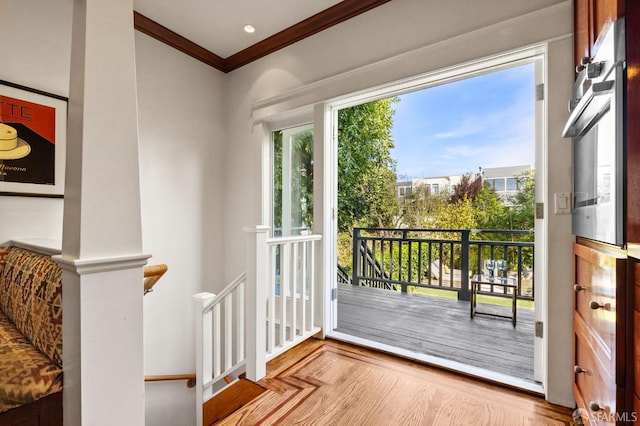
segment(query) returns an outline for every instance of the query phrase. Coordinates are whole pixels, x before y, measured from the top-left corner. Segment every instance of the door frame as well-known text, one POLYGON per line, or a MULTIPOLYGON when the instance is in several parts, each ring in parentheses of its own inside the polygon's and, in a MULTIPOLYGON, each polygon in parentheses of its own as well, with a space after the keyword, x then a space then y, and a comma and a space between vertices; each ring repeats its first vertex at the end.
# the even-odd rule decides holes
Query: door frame
MULTIPOLYGON (((357 338, 350 338, 334 331, 337 326, 338 309, 337 298, 331 298, 337 291, 336 271, 337 267, 337 157, 337 127, 339 110, 351 106, 452 82, 511 67, 518 64, 533 63, 535 67, 535 85, 543 84, 543 93, 547 79, 546 70, 547 52, 546 45, 540 45, 508 53, 490 57, 469 63, 451 67, 421 76, 372 88, 338 98, 316 106, 314 117, 316 128, 314 149, 322 150, 322 165, 323 177, 322 200, 329 201, 331 205, 323 205, 322 212, 323 235, 325 239, 323 244, 324 294, 324 308, 323 335, 360 343, 357 338), (322 147, 317 145, 322 141, 322 147)), ((547 318, 547 267, 544 254, 547 250, 546 233, 547 222, 544 216, 535 220, 535 240, 534 313, 536 322, 547 318)), ((541 203, 546 204, 547 173, 546 106, 546 96, 535 102, 535 152, 536 204, 541 203)), ((546 348, 548 344, 547 332, 541 337, 534 337, 534 379, 540 385, 528 385, 522 380, 511 384, 541 393, 546 393, 545 372, 548 364, 546 348)), ((314 200, 319 200, 314 192, 314 200)))

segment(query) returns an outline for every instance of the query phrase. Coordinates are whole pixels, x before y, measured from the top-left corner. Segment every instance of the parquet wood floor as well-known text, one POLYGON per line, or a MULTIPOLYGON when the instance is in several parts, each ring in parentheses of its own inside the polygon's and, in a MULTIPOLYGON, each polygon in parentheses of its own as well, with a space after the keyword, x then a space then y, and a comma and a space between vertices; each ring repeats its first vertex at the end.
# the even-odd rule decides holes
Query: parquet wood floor
POLYGON ((269 363, 267 377, 259 383, 268 390, 253 401, 219 423, 221 425, 459 425, 513 426, 518 425, 570 425, 572 409, 552 405, 539 398, 377 352, 336 341, 311 339, 269 363))

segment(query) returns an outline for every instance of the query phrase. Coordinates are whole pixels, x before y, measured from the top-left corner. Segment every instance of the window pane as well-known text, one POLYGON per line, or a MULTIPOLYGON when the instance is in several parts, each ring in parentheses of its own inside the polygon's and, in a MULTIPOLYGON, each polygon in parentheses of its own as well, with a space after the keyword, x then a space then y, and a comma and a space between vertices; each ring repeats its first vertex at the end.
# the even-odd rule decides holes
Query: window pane
POLYGON ((301 235, 310 233, 312 227, 313 209, 313 129, 310 124, 293 128, 277 131, 272 134, 273 148, 273 236, 301 235))
POLYGON ((499 178, 501 179, 493 179, 493 186, 496 191, 504 191, 505 189, 505 179, 503 178, 499 178))
POLYGON ((511 191, 515 191, 519 189, 518 180, 517 178, 507 178, 507 190, 511 191))

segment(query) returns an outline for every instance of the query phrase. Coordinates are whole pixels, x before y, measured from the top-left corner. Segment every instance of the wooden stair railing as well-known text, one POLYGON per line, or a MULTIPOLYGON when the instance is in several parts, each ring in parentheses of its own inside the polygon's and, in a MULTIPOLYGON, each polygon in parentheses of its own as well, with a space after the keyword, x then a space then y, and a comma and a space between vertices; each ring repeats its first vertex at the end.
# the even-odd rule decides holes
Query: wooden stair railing
MULTIPOLYGON (((196 386, 196 373, 191 374, 187 374, 165 375, 151 375, 145 376, 145 382, 168 381, 187 380, 187 387, 191 388, 196 386)), ((231 384, 232 380, 228 375, 224 379, 227 384, 231 384)))
POLYGON ((145 376, 145 382, 166 381, 187 380, 187 385, 190 389, 196 385, 196 374, 178 374, 176 375, 153 375, 145 376))
POLYGON ((151 265, 144 267, 144 295, 154 290, 152 288, 168 269, 166 264, 159 264, 157 265, 151 265))

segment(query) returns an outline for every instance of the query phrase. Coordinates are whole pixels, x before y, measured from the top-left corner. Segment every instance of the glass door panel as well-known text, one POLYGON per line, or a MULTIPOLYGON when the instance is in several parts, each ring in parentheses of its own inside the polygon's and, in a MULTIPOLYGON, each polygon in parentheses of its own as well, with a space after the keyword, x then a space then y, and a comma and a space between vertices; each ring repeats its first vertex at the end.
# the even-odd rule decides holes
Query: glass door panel
POLYGON ((273 132, 273 162, 272 166, 273 174, 273 237, 310 234, 312 228, 313 212, 313 128, 312 123, 273 132))

